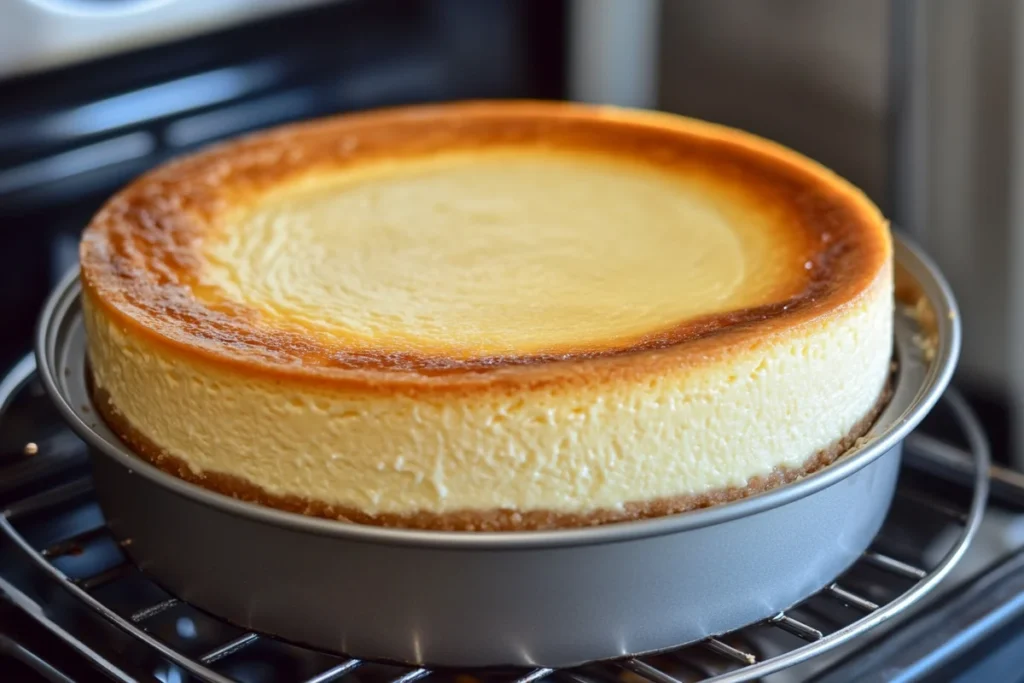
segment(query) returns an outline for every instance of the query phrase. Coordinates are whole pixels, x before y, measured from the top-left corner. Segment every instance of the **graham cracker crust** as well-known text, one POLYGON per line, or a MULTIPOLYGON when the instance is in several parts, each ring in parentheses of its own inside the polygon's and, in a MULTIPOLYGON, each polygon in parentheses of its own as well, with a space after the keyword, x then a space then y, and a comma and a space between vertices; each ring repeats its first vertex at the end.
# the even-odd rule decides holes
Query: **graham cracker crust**
POLYGON ((778 468, 769 475, 751 478, 746 486, 725 488, 698 495, 688 495, 625 503, 621 509, 600 509, 583 514, 541 510, 522 512, 504 509, 455 511, 441 514, 428 512, 370 515, 360 511, 294 495, 272 494, 236 475, 217 472, 194 473, 181 458, 169 455, 128 423, 120 414, 106 392, 93 386, 93 395, 96 407, 102 418, 137 455, 172 475, 212 491, 240 500, 299 514, 364 525, 425 530, 471 532, 549 530, 593 526, 658 517, 714 506, 764 492, 795 481, 829 465, 857 444, 870 428, 891 396, 891 387, 888 383, 875 405, 842 439, 815 454, 798 468, 778 468))

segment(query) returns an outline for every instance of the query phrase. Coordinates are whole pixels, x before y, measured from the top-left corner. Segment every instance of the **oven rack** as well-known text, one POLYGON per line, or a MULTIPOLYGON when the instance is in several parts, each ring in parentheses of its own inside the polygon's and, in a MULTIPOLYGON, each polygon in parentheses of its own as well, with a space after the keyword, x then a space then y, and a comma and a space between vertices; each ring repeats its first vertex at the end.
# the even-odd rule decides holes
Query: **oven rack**
MULTIPOLYGON (((593 664, 570 670, 545 669, 467 672, 388 666, 315 651, 277 641, 272 637, 237 629, 178 600, 147 580, 117 546, 99 514, 88 473, 59 459, 45 477, 50 484, 5 506, 0 519, 0 537, 23 554, 35 571, 88 611, 127 636, 132 646, 167 664, 153 675, 166 683, 194 680, 222 683, 275 680, 279 671, 303 671, 297 680, 307 683, 351 682, 410 683, 421 680, 492 683, 609 683, 622 680, 655 683, 687 683, 694 681, 733 683, 757 679, 807 660, 849 642, 907 610, 932 590, 958 562, 979 527, 988 495, 990 458, 984 434, 968 405, 951 390, 942 398, 957 420, 969 448, 970 500, 941 499, 907 481, 905 464, 893 509, 875 543, 847 572, 817 594, 767 621, 661 654, 593 664), (923 519, 957 528, 955 538, 938 559, 925 560, 930 537, 905 533, 904 522, 923 519), (30 540, 33 519, 68 519, 60 536, 39 544, 30 540), (127 583, 148 585, 148 593, 159 597, 129 605, 121 595, 127 583), (245 672, 263 671, 253 678, 245 672), (889 532, 899 541, 885 539, 889 532)), ((136 680, 104 655, 49 618, 46 608, 0 577, 0 595, 17 604, 115 680, 136 680)), ((35 381, 35 360, 29 355, 0 384, 0 428, 5 410, 35 381)), ((927 438, 915 444, 909 439, 918 457, 950 458, 948 453, 929 454, 937 446, 927 438)))

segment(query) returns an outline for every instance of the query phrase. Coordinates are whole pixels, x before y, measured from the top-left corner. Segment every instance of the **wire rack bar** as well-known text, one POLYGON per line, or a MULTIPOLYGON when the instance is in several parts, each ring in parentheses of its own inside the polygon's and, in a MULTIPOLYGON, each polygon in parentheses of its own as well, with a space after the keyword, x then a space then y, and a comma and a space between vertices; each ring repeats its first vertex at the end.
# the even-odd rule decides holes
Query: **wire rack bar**
POLYGON ((717 654, 743 665, 751 665, 757 663, 757 659, 755 655, 732 646, 716 638, 709 638, 701 643, 704 647, 717 654))
POLYGON ((81 548, 94 540, 110 534, 108 527, 104 524, 89 529, 52 545, 42 550, 40 554, 47 559, 52 559, 81 550, 81 548))
POLYGON ((86 495, 92 491, 93 487, 91 478, 84 476, 15 502, 3 510, 3 516, 9 520, 13 520, 40 512, 47 509, 69 502, 86 495))
POLYGON ((412 683, 421 679, 429 675, 432 672, 426 668, 419 668, 410 671, 392 680, 391 683, 412 683))
POLYGON ((214 649, 201 656, 199 660, 202 664, 207 665, 214 663, 245 648, 254 643, 259 639, 259 635, 255 633, 246 633, 214 649))
POLYGON ((620 666, 654 683, 683 683, 679 679, 639 659, 628 659, 620 663, 620 666))
POLYGON ((546 678, 554 672, 554 669, 541 667, 543 668, 537 668, 513 680, 509 683, 536 683, 546 678))
POLYGON ((177 598, 170 598, 161 602, 139 610, 133 613, 130 618, 133 623, 140 623, 156 616, 181 603, 177 598))
POLYGON ((926 577, 927 573, 925 570, 880 553, 872 551, 869 551, 863 554, 863 559, 872 565, 878 568, 901 576, 913 580, 920 580, 926 577))
POLYGON ((866 613, 870 613, 879 609, 879 605, 871 600, 862 597, 834 583, 826 588, 824 592, 850 607, 866 613))
POLYGON ((815 642, 823 638, 823 632, 806 624, 783 613, 782 613, 768 621, 769 624, 809 642, 815 642))
POLYGON ((328 669, 313 677, 303 682, 306 683, 334 683, 355 669, 363 663, 360 659, 349 659, 328 669))

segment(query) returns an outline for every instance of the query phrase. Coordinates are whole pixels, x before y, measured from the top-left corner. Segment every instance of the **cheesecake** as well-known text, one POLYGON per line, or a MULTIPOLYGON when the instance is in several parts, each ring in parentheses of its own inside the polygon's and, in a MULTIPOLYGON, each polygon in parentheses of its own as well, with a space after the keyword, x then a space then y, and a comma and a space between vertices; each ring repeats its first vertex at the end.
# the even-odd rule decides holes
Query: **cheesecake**
POLYGON ((779 145, 737 130, 666 114, 560 103, 472 102, 358 113, 284 127, 210 148, 147 173, 109 200, 84 231, 80 255, 90 378, 96 410, 138 456, 183 479, 229 496, 294 512, 363 524, 423 529, 508 531, 576 527, 657 517, 723 503, 778 487, 827 466, 864 436, 885 400, 892 353, 893 298, 892 247, 887 221, 863 193, 827 169, 779 145))

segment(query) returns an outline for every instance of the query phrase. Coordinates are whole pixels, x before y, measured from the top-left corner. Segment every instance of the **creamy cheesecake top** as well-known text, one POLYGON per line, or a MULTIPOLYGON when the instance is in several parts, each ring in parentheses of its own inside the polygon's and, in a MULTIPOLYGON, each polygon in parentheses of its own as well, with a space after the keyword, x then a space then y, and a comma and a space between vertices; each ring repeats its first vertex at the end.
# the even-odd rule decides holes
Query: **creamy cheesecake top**
POLYGON ((111 200, 86 230, 81 250, 84 285, 110 316, 161 344, 261 375, 347 383, 367 389, 465 389, 480 386, 596 381, 651 372, 757 344, 776 331, 833 316, 872 284, 891 256, 886 223, 865 196, 827 170, 762 139, 711 124, 651 113, 538 102, 492 102, 399 109, 302 124, 220 146, 149 173, 111 200))

